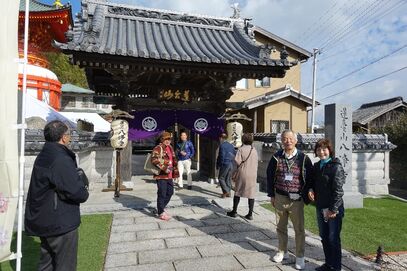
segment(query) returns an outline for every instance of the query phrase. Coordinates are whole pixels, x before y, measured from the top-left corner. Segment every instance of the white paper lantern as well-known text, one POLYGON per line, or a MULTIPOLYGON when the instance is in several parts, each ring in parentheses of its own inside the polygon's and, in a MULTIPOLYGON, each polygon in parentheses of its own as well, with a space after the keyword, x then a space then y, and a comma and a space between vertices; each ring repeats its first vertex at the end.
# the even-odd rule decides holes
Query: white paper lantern
POLYGON ((241 140, 243 133, 243 127, 241 123, 237 122, 231 122, 227 124, 227 131, 228 137, 227 141, 233 145, 238 148, 239 147, 242 145, 242 140, 241 140))
POLYGON ((121 119, 112 121, 111 125, 111 129, 112 135, 110 141, 113 148, 118 149, 122 149, 126 147, 128 143, 128 134, 129 126, 127 121, 121 119))

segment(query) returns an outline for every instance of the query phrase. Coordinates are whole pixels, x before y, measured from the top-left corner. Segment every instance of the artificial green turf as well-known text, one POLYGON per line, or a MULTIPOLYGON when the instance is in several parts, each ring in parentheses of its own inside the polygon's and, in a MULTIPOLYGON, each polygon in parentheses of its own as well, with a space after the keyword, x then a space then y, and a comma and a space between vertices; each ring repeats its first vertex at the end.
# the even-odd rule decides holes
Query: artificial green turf
MULTIPOLYGON (((82 216, 82 222, 79 231, 78 263, 77 270, 80 271, 99 271, 103 269, 104 261, 109 239, 112 216, 111 214, 105 214, 101 215, 88 215, 82 216)), ((39 250, 40 242, 39 238, 27 236, 23 233, 23 244, 22 251, 23 255, 22 262, 22 270, 26 271, 37 270, 37 266, 39 259, 39 250)), ((0 263, 0 271, 8 271, 15 270, 16 260, 11 261, 0 263)), ((16 252, 16 234, 13 235, 12 250, 16 252)))
MULTIPOLYGON (((390 197, 384 198, 364 198, 364 208, 358 209, 346 209, 341 233, 342 245, 345 249, 357 252, 364 255, 374 254, 380 244, 386 252, 399 251, 407 251, 407 203, 390 197)), ((318 235, 318 229, 316 219, 315 207, 311 205, 305 207, 305 225, 306 229, 318 235)), ((273 210, 270 204, 261 205, 269 210, 273 210)))

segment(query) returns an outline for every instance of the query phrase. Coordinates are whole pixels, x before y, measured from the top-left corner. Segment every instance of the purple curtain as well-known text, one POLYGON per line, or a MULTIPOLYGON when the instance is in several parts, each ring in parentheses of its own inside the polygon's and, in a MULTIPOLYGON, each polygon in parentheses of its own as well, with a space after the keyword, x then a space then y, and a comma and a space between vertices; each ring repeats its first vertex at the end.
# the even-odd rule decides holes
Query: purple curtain
POLYGON ((224 119, 218 119, 216 115, 210 113, 191 110, 146 110, 144 111, 135 111, 131 113, 136 117, 134 119, 129 121, 129 140, 143 139, 159 135, 163 131, 177 122, 194 132, 206 137, 209 137, 213 139, 218 139, 220 133, 224 131, 224 119))
POLYGON ((143 139, 148 138, 159 135, 163 131, 175 123, 175 111, 165 110, 148 110, 144 111, 135 111, 131 113, 135 118, 129 121, 129 140, 143 139))
POLYGON ((225 123, 223 119, 218 119, 216 115, 209 113, 200 111, 186 110, 177 110, 176 113, 177 122, 181 124, 192 131, 206 137, 209 137, 213 139, 218 139, 221 132, 224 132, 224 127, 225 123))

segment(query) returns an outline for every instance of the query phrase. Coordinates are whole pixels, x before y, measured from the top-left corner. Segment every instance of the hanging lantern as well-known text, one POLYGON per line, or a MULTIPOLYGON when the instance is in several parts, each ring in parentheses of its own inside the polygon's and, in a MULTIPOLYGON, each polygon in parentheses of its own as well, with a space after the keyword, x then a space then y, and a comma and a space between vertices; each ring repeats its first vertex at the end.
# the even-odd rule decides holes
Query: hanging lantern
POLYGON ((127 121, 125 120, 120 119, 112 121, 111 126, 111 133, 112 133, 110 141, 111 142, 111 146, 116 149, 123 149, 127 146, 128 140, 128 134, 129 126, 127 121))
POLYGON ((241 140, 243 132, 243 125, 240 123, 236 121, 234 122, 230 122, 228 123, 226 128, 227 130, 228 137, 227 141, 237 148, 241 146, 242 144, 242 140, 241 140))

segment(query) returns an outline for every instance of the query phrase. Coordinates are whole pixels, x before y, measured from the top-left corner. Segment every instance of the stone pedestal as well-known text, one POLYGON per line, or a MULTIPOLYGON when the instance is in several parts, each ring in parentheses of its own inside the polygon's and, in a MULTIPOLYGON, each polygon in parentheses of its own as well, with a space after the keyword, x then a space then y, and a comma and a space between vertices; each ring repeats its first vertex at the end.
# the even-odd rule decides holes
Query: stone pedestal
POLYGON ((345 172, 346 180, 343 187, 345 195, 343 196, 345 208, 363 208, 363 197, 361 193, 353 191, 352 186, 352 113, 350 105, 329 104, 325 106, 325 136, 331 140, 334 146, 335 154, 340 160, 345 172))

